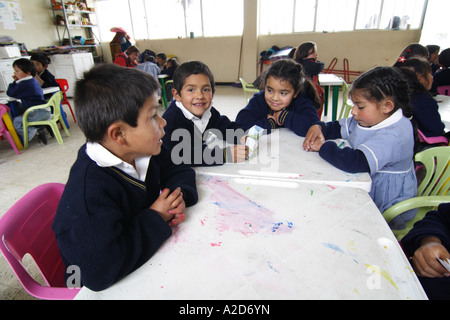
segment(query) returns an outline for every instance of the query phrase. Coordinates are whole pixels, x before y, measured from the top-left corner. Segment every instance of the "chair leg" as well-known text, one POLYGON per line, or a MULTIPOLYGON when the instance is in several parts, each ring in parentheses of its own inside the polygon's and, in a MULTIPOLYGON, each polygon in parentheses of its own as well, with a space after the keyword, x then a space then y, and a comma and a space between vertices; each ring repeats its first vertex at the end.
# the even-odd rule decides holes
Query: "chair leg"
POLYGON ((19 154, 20 156, 20 154, 16 146, 14 141, 11 136, 9 132, 5 130, 5 134, 7 139, 12 147, 18 156, 19 154))
POLYGON ((77 122, 76 119, 76 118, 73 111, 71 106, 69 102, 67 101, 65 101, 62 103, 68 105, 69 108, 75 123, 77 122))
MULTIPOLYGON (((63 142, 61 135, 61 134, 58 127, 56 123, 52 122, 50 125, 51 129, 52 128, 54 135, 57 140, 58 143, 60 144, 64 143, 63 142)), ((61 123, 63 123, 62 121, 61 123)))
POLYGON ((24 149, 27 149, 28 147, 28 126, 26 122, 24 122, 23 125, 23 145, 24 149))

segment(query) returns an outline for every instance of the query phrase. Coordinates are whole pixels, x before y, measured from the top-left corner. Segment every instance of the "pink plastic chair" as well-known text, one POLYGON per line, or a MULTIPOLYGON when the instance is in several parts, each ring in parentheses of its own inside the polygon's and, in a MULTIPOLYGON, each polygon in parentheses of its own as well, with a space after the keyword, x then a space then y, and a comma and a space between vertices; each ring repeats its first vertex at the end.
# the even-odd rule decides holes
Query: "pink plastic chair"
POLYGON ((437 87, 438 94, 443 95, 450 96, 450 85, 448 86, 441 86, 437 87))
POLYGON ((447 138, 443 136, 431 137, 426 137, 418 128, 417 130, 420 143, 421 142, 432 145, 437 144, 437 145, 448 146, 449 144, 449 142, 447 138))
POLYGON ((3 104, 0 104, 0 136, 5 136, 16 153, 17 155, 21 155, 20 154, 14 141, 9 132, 6 128, 3 122, 2 118, 5 113, 9 112, 9 107, 3 104))
POLYGON ((79 291, 79 288, 66 288, 64 281, 65 267, 62 260, 52 228, 52 225, 60 198, 64 189, 64 184, 56 183, 49 183, 38 186, 26 194, 9 209, 0 220, 0 250, 12 268, 25 290, 31 295, 40 299, 67 300, 72 300, 79 291), (22 265, 21 261, 27 252, 32 256, 48 286, 43 286, 34 280, 22 265))

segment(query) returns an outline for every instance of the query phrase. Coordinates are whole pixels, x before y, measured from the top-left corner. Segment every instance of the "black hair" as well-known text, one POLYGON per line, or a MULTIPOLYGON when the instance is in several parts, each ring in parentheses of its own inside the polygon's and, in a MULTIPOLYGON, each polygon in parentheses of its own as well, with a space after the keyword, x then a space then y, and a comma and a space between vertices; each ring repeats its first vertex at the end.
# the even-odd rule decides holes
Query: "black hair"
POLYGON ((352 85, 349 94, 351 98, 352 94, 357 90, 361 90, 362 95, 368 100, 379 102, 389 98, 394 102, 394 108, 392 114, 400 108, 401 108, 405 117, 410 118, 412 115, 412 111, 409 99, 409 88, 408 83, 404 76, 397 68, 389 67, 376 67, 364 73, 355 80, 352 85))
POLYGON ((212 92, 214 92, 215 88, 214 76, 207 65, 200 61, 189 61, 191 62, 186 62, 177 67, 175 71, 173 77, 174 84, 174 88, 179 95, 186 80, 189 76, 199 74, 203 74, 209 77, 212 92))
POLYGON ((438 60, 439 64, 443 66, 442 67, 446 68, 450 67, 450 48, 443 50, 440 54, 438 60))
POLYGON ((436 45, 427 45, 426 47, 428 51, 429 55, 430 55, 437 52, 438 54, 440 50, 440 46, 436 45))
POLYGON ((28 59, 24 58, 20 58, 20 59, 15 60, 12 65, 13 67, 15 66, 21 70, 25 73, 30 73, 33 77, 35 76, 37 71, 36 68, 36 67, 32 61, 28 59))
POLYGON ((37 61, 41 63, 45 68, 46 65, 47 67, 50 62, 50 60, 46 53, 33 53, 30 58, 31 61, 37 61))
POLYGON ((156 93, 159 88, 159 85, 152 75, 133 68, 126 68, 112 64, 98 64, 88 71, 84 73, 84 77, 76 82, 74 100, 76 116, 78 120, 78 124, 89 142, 101 142, 109 126, 116 121, 123 121, 133 127, 137 127, 137 119, 140 111, 146 100, 156 93))
POLYGON ((312 48, 315 52, 317 46, 316 45, 314 42, 306 42, 304 43, 303 43, 297 48, 295 52, 294 59, 295 61, 300 62, 310 55, 310 52, 312 48))
POLYGON ((155 56, 158 57, 164 60, 165 62, 167 59, 167 55, 164 53, 159 53, 155 56))
POLYGON ((409 88, 411 92, 429 92, 418 79, 418 75, 425 77, 432 72, 430 63, 426 60, 418 58, 413 58, 403 61, 399 61, 393 66, 400 70, 404 75, 409 84, 409 88))
POLYGON ((399 56, 399 58, 409 59, 414 57, 416 58, 420 58, 427 59, 428 61, 429 55, 428 49, 424 46, 417 43, 414 43, 409 45, 405 48, 404 49, 399 56))
POLYGON ((284 60, 279 60, 270 65, 265 75, 264 84, 264 88, 267 80, 271 76, 277 79, 284 80, 288 81, 292 86, 295 92, 299 92, 302 93, 312 100, 314 105, 316 109, 320 109, 321 105, 320 99, 314 86, 309 78, 304 74, 302 65, 291 59, 282 59, 284 60))

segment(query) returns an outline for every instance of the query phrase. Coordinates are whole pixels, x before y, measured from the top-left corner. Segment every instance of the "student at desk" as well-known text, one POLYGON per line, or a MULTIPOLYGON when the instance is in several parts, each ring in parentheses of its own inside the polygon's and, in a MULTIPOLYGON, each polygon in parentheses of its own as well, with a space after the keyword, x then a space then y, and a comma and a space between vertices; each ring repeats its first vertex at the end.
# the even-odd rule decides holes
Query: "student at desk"
POLYGON ((212 101, 215 88, 214 77, 207 65, 199 61, 192 61, 181 64, 174 73, 174 86, 173 93, 174 99, 163 115, 167 122, 166 133, 163 139, 165 145, 172 149, 172 159, 177 158, 177 163, 184 163, 193 166, 221 165, 227 162, 244 162, 247 156, 247 148, 239 142, 244 133, 238 124, 229 120, 226 116, 220 114, 212 105, 212 101), (218 140, 230 142, 232 146, 224 148, 213 143, 218 140))
POLYGON ((255 94, 250 100, 247 106, 239 112, 235 120, 245 131, 255 125, 267 130, 268 134, 274 129, 284 127, 289 129, 300 136, 305 136, 311 126, 320 123, 317 110, 321 107, 320 100, 312 83, 304 73, 302 66, 298 63, 290 59, 278 60, 269 67, 265 76, 265 90, 255 94))
MULTIPOLYGON (((400 72, 394 68, 388 67, 377 67, 365 73, 356 79, 351 88, 350 96, 354 104, 352 111, 352 117, 332 122, 312 126, 305 138, 303 146, 305 150, 318 151, 321 157, 339 169, 352 173, 365 172, 370 173, 372 180, 370 195, 381 212, 398 202, 415 196, 417 191, 417 183, 413 164, 414 150, 414 135, 413 126, 409 118, 411 114, 408 96, 408 84, 400 72), (331 139, 343 138, 348 141, 350 147, 340 149, 334 141, 325 142, 324 138, 331 139)), ((389 223, 392 229, 405 229, 404 223, 415 217, 416 209, 404 213, 389 223)))
MULTIPOLYGON (((6 92, 8 96, 21 100, 21 103, 16 103, 19 115, 13 119, 13 125, 19 135, 23 137, 23 122, 22 115, 30 107, 38 105, 46 104, 46 100, 44 99, 43 92, 38 82, 34 77, 36 74, 36 68, 33 62, 25 58, 21 58, 13 62, 14 75, 13 76, 14 81, 10 83, 6 92)), ((30 125, 28 128, 28 140, 31 141, 37 134, 38 141, 47 144, 47 139, 45 129, 42 125, 39 129, 30 125)), ((27 116, 28 121, 34 121, 45 120, 50 117, 50 110, 44 109, 32 110, 27 116)))
POLYGON ((173 163, 169 152, 162 143, 166 121, 158 115, 157 91, 159 84, 152 76, 144 72, 111 64, 95 66, 77 82, 74 98, 79 126, 85 135, 88 142, 80 148, 77 159, 73 165, 53 223, 53 228, 65 267, 75 265, 80 268, 82 285, 96 291, 105 289, 146 262, 172 233, 171 227, 183 221, 186 207, 194 205, 198 200, 195 173, 190 167, 173 163))

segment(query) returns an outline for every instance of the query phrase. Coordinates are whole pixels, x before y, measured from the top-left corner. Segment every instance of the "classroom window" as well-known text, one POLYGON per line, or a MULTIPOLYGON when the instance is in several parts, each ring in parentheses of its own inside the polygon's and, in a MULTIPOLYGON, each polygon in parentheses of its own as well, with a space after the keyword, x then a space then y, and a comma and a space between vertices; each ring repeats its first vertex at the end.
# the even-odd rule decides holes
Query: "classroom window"
POLYGON ((428 0, 278 0, 274 6, 274 0, 260 0, 260 21, 259 30, 260 34, 276 34, 298 32, 327 32, 348 31, 368 29, 421 29, 423 18, 428 0))

